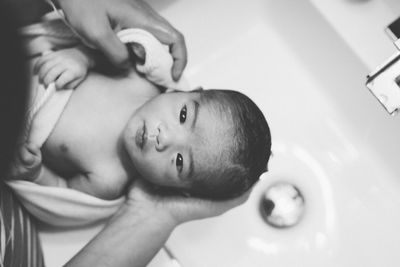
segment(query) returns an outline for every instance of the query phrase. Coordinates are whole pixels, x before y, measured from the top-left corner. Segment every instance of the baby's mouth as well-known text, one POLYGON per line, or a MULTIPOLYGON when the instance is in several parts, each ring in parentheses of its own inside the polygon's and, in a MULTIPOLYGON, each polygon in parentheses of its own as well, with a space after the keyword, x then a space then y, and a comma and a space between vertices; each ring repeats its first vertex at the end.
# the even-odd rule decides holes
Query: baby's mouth
POLYGON ((146 142, 147 137, 146 128, 145 124, 143 122, 143 126, 137 130, 135 137, 135 142, 137 146, 142 150, 146 142))

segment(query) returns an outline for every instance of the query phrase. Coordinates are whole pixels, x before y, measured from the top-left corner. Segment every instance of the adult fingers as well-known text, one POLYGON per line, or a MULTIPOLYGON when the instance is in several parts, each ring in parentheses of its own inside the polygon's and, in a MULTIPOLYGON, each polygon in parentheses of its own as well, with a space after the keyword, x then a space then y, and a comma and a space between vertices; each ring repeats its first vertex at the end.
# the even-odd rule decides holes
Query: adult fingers
POLYGON ((249 196, 250 196, 251 190, 249 190, 242 195, 233 199, 227 201, 227 206, 229 206, 231 208, 238 206, 244 203, 248 200, 249 196))
POLYGON ((111 63, 118 67, 127 69, 130 65, 128 52, 124 44, 121 42, 112 29, 109 22, 104 21, 101 23, 96 25, 89 30, 82 34, 88 42, 96 47, 104 53, 111 63))
MULTIPOLYGON (((183 34, 173 27, 169 22, 149 8, 148 7, 148 11, 149 15, 144 19, 145 21, 139 26, 150 32, 162 43, 168 46, 174 62, 171 72, 172 76, 174 80, 179 80, 185 67, 187 63, 187 52, 185 40, 183 34)), ((138 27, 136 19, 132 17, 126 16, 126 19, 123 24, 124 27, 138 27)))
POLYGON ((172 75, 174 79, 175 80, 179 80, 187 63, 187 53, 185 41, 183 35, 179 33, 179 34, 175 35, 175 40, 170 46, 170 51, 174 61, 174 64, 172 70, 172 75))
MULTIPOLYGON (((210 200, 194 200, 195 205, 193 206, 197 206, 197 210, 198 214, 204 217, 211 217, 220 215, 246 202, 249 197, 251 190, 249 190, 240 196, 233 199, 227 200, 218 201, 218 200, 214 201, 210 200)), ((196 209, 192 207, 192 211, 196 209)))
POLYGON ((78 0, 69 0, 65 1, 59 1, 60 5, 66 16, 67 20, 75 31, 84 41, 87 45, 92 46, 102 51, 109 61, 118 67, 127 68, 129 65, 128 53, 126 49, 116 36, 112 28, 114 23, 119 21, 119 19, 113 15, 110 16, 110 11, 116 7, 120 7, 120 2, 113 4, 112 1, 82 1, 82 3, 78 0))
POLYGON ((187 62, 187 52, 185 40, 183 34, 182 34, 171 26, 168 26, 171 28, 161 30, 159 29, 148 29, 158 40, 164 44, 169 46, 170 52, 174 61, 171 73, 174 80, 179 80, 186 66, 187 62))

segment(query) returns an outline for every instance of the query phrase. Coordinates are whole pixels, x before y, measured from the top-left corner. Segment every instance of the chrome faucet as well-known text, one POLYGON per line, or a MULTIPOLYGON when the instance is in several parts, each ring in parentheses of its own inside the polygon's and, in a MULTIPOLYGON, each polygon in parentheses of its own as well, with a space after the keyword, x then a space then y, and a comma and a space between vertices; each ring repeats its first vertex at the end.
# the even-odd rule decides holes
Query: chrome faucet
POLYGON ((400 110, 400 17, 390 24, 386 29, 386 31, 394 43, 397 49, 393 55, 381 65, 379 66, 367 76, 366 86, 382 105, 390 115, 396 115, 400 110))

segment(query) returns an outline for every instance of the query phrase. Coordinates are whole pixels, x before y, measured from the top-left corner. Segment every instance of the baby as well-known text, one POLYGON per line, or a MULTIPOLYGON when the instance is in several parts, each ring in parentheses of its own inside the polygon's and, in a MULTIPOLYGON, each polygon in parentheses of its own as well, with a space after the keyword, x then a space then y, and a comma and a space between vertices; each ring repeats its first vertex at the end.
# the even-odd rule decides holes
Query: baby
MULTIPOLYGON (((194 196, 213 199, 226 199, 238 196, 251 187, 266 170, 270 155, 271 143, 270 132, 265 118, 257 106, 247 97, 239 92, 227 90, 196 90, 188 92, 178 91, 163 93, 161 88, 148 81, 133 68, 126 73, 105 75, 95 71, 87 71, 96 65, 96 60, 85 47, 81 46, 57 51, 41 57, 36 63, 35 70, 44 84, 55 82, 58 87, 76 87, 65 109, 50 135, 42 147, 38 147, 33 144, 24 144, 19 155, 19 165, 15 166, 13 172, 17 179, 26 179, 42 185, 69 187, 103 199, 114 199, 122 195, 132 179, 142 178, 158 186, 171 188, 194 196)), ((138 46, 133 46, 138 59, 145 57, 138 46)))

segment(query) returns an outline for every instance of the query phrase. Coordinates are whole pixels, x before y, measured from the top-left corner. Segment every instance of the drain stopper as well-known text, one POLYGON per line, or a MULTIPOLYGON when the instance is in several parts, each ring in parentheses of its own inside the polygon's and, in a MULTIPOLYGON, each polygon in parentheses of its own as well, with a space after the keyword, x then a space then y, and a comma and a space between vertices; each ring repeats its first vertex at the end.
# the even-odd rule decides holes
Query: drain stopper
POLYGON ((303 215, 305 207, 305 201, 303 196, 299 189, 295 186, 289 183, 285 182, 280 182, 272 185, 268 188, 263 195, 260 204, 260 211, 263 218, 268 224, 274 227, 279 228, 286 228, 294 226, 300 221, 303 215))

